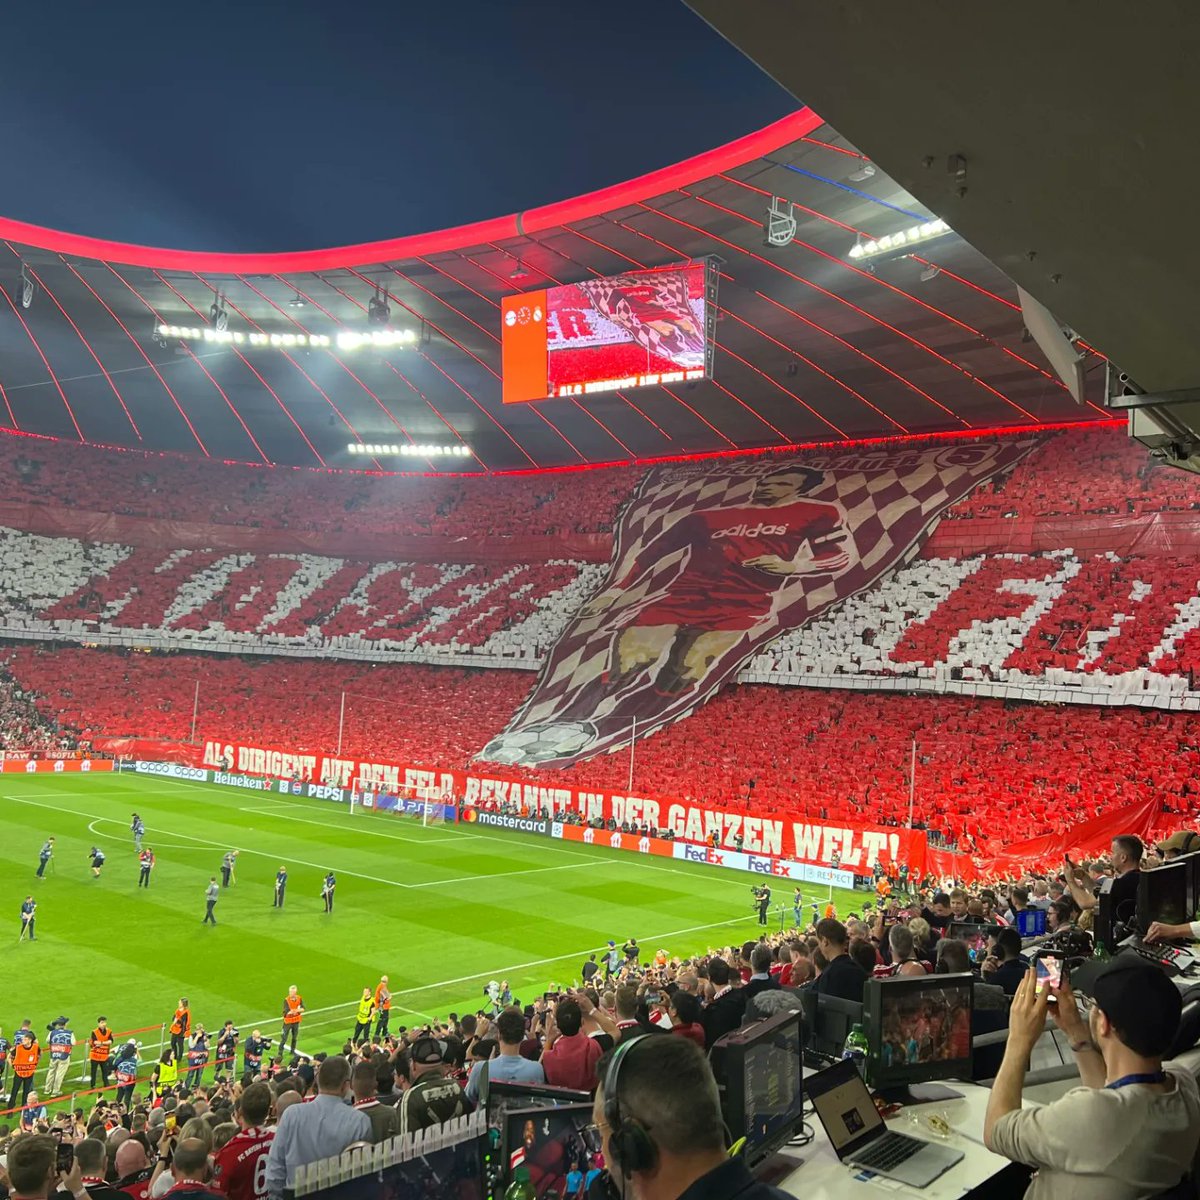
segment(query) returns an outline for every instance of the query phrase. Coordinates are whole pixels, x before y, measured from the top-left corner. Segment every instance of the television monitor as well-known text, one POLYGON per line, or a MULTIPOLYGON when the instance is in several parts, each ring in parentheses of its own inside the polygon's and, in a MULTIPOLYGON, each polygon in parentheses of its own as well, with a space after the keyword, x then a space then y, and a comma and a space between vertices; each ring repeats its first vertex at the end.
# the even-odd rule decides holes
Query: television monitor
POLYGON ((1136 906, 1136 923, 1143 934, 1154 921, 1180 925, 1192 918, 1193 910, 1189 907, 1194 868, 1187 859, 1178 859, 1156 868, 1140 872, 1138 883, 1136 906))
POLYGON ((505 1115, 501 1142, 506 1181, 511 1182, 517 1167, 527 1168, 536 1198, 575 1196, 602 1169, 601 1138, 593 1123, 593 1110, 591 1102, 547 1108, 509 1109, 505 1115))
POLYGON ((1178 857, 1171 862, 1186 864, 1188 871, 1188 910, 1190 914, 1189 920, 1194 919, 1200 910, 1200 851, 1178 857))
POLYGON ((561 397, 579 397, 646 386, 680 384, 711 377, 719 272, 711 262, 696 261, 628 271, 615 276, 588 279, 501 298, 502 402, 507 404, 561 397))
POLYGON ((502 1152, 502 1140, 506 1116, 511 1111, 588 1104, 592 1101, 589 1093, 561 1087, 493 1080, 489 1079, 486 1063, 479 1082, 480 1106, 486 1113, 488 1136, 484 1152, 485 1172, 489 1200, 500 1200, 508 1177, 507 1163, 502 1152))
POLYGON ((812 1050, 825 1057, 840 1058, 847 1038, 854 1025, 863 1021, 863 1007, 860 1003, 817 993, 815 1000, 815 1010, 812 1015, 812 1032, 808 1043, 812 1050))
POLYGON ((1037 908, 1027 908, 1015 914, 1015 925, 1022 939, 1042 936, 1046 933, 1047 914, 1045 909, 1037 908))
POLYGON ((949 926, 948 935, 950 939, 962 941, 967 944, 972 962, 982 962, 986 955, 989 938, 1001 929, 1000 925, 963 922, 954 922, 949 926))
POLYGON ((1093 922, 1093 935, 1095 942, 1103 946, 1110 955, 1117 953, 1118 943, 1114 930, 1115 918, 1111 893, 1102 890, 1096 897, 1096 907, 1093 922))
POLYGON ((899 976, 868 980, 864 989, 863 1020, 868 1041, 867 1078, 881 1092, 907 1089, 910 1085, 945 1079, 972 1079, 972 1024, 974 976, 968 973, 922 976, 899 976))
POLYGON ((711 1049, 710 1060, 720 1093, 723 1116, 735 1144, 745 1138, 744 1156, 749 1166, 758 1164, 785 1146, 803 1126, 803 1015, 796 1011, 779 1014, 737 1030, 720 1039, 711 1049))

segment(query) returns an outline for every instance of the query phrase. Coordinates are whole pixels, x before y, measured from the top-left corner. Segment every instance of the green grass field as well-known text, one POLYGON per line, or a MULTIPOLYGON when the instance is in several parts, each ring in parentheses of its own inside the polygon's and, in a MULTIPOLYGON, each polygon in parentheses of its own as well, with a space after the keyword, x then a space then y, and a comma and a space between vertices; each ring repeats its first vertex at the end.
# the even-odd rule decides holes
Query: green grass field
MULTIPOLYGON (((257 1024, 274 1036, 288 984, 298 984, 308 1010, 300 1045, 311 1052, 339 1047, 352 1028, 351 1004, 385 972, 394 991, 392 1027, 479 1008, 487 980, 507 978, 523 1003, 558 982, 572 982, 588 953, 632 935, 647 948, 683 955, 757 936, 746 874, 474 826, 421 826, 418 819, 356 811, 321 801, 129 775, 65 775, 0 777, 0 939, 7 938, 0 1024, 7 1036, 27 1016, 41 1035, 48 1020, 64 1012, 81 1040, 102 1011, 117 1032, 150 1027, 169 1019, 179 996, 188 995, 195 1019, 213 1030, 230 1017, 245 1031, 257 1024), (240 850, 234 886, 220 894, 216 928, 202 926, 205 887, 227 849, 240 850), (141 889, 129 823, 132 811, 140 812, 157 859, 150 889, 141 889), (38 902, 36 942, 18 942, 20 902, 31 892, 38 902), (338 875, 335 913, 323 913, 319 886, 327 868, 338 875), (57 838, 53 866, 42 881, 35 877, 39 848, 49 834, 57 838), (273 876, 281 862, 289 868, 286 908, 272 908, 273 876), (109 855, 100 879, 92 878, 87 855, 94 844, 109 855)), ((834 891, 839 914, 861 906, 863 896, 834 891)), ((779 881, 773 899, 791 901, 788 881, 779 881)), ((809 885, 805 899, 825 899, 829 891, 809 885)), ((157 1033, 149 1033, 145 1050, 157 1048, 157 1033)))

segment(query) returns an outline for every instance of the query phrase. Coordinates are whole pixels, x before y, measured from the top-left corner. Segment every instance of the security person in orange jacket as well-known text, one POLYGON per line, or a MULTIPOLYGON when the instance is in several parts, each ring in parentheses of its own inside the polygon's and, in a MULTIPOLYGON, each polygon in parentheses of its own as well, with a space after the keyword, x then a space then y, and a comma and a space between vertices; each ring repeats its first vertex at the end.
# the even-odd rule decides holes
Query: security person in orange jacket
POLYGON ((292 1051, 295 1051, 300 1023, 304 1012, 303 999, 298 993, 297 985, 291 985, 285 998, 282 1011, 283 1021, 283 1030, 280 1047, 281 1052, 287 1045, 290 1037, 292 1051))
POLYGON ((40 1049, 32 1030, 25 1030, 18 1038, 12 1052, 12 1060, 14 1075, 14 1082, 8 1108, 17 1108, 24 1105, 33 1085, 33 1080, 40 1058, 40 1049))
POLYGON ((112 1065, 110 1055, 114 1038, 113 1032, 108 1028, 106 1017, 100 1015, 97 1019, 97 1024, 89 1036, 89 1057, 91 1064, 91 1088, 97 1087, 97 1076, 100 1075, 104 1087, 108 1085, 112 1065))
POLYGON ((182 997, 174 1014, 169 1029, 171 1036, 170 1044, 177 1062, 182 1060, 191 1031, 192 1026, 188 998, 182 997))

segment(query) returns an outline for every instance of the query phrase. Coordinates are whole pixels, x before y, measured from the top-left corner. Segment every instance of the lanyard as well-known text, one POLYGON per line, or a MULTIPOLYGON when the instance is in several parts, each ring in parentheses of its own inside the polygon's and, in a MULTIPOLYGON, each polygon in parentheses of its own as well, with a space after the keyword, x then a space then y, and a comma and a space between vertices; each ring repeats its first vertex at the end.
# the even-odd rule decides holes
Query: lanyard
POLYGON ((1115 1090, 1127 1086, 1139 1084, 1157 1084, 1166 1082, 1167 1074, 1161 1070, 1157 1072, 1139 1073, 1130 1074, 1105 1085, 1107 1090, 1115 1090))

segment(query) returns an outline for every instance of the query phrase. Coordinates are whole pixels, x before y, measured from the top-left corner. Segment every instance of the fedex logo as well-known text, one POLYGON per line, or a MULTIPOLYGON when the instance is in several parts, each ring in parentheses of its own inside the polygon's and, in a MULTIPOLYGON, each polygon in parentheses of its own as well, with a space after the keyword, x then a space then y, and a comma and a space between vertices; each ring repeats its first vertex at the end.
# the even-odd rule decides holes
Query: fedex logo
POLYGON ((759 523, 753 526, 745 524, 740 524, 716 531, 712 534, 713 540, 728 537, 750 537, 784 535, 788 530, 787 524, 775 525, 759 523))
POLYGON ((772 860, 768 858, 762 858, 751 855, 747 855, 747 867, 749 871, 769 875, 774 874, 772 860))
POLYGON ((791 864, 777 859, 772 861, 772 873, 777 876, 787 877, 791 878, 791 864))
POLYGON ((688 861, 707 862, 708 858, 709 848, 688 844, 684 846, 684 859, 688 861))
POLYGON ((706 849, 705 861, 713 865, 723 865, 724 861, 724 854, 710 847, 706 849))

